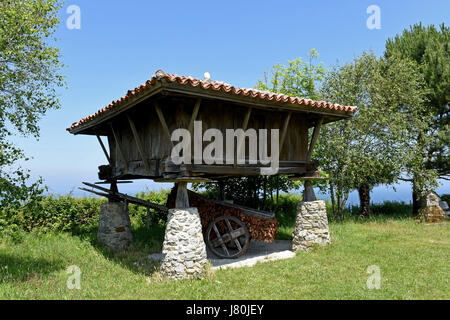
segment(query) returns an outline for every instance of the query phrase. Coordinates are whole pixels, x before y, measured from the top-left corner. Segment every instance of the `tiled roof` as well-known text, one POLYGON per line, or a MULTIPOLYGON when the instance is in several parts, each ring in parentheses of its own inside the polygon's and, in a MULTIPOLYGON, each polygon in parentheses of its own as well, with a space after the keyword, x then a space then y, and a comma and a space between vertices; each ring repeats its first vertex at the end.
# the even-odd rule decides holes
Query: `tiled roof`
POLYGON ((194 88, 198 87, 206 90, 221 91, 232 95, 245 96, 260 99, 265 101, 278 102, 289 104, 295 104, 313 107, 320 109, 324 109, 340 111, 352 113, 356 111, 356 107, 352 106, 346 106, 327 102, 288 96, 286 95, 263 91, 251 88, 238 88, 226 83, 217 81, 212 81, 209 79, 202 80, 190 77, 175 75, 177 74, 168 74, 159 69, 152 78, 133 90, 129 90, 126 95, 117 100, 113 101, 107 106, 101 109, 94 114, 90 115, 71 125, 71 127, 66 129, 70 131, 75 128, 91 121, 107 113, 111 110, 119 107, 131 99, 137 97, 147 89, 154 85, 158 81, 164 79, 171 83, 176 82, 181 85, 194 88))

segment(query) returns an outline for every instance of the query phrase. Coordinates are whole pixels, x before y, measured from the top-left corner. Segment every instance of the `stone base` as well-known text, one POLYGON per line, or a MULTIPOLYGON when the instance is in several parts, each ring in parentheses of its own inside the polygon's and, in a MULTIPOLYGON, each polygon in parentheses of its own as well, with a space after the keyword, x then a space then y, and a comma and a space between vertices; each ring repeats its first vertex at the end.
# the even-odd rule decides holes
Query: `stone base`
POLYGON ((184 209, 169 209, 168 220, 162 252, 164 256, 161 266, 161 271, 164 276, 175 279, 182 279, 202 276, 207 263, 206 246, 203 238, 201 221, 197 208, 188 208, 184 209))
POLYGON ((322 201, 299 202, 297 208, 297 214, 294 232, 293 231, 292 251, 306 251, 310 249, 313 244, 325 245, 331 243, 325 202, 321 200, 322 201))
POLYGON ((430 192, 421 198, 420 208, 418 214, 419 219, 425 222, 431 223, 442 222, 446 215, 443 209, 440 207, 439 198, 434 192, 430 192))
POLYGON ((98 241, 114 251, 122 250, 130 246, 132 240, 131 225, 127 207, 124 203, 105 203, 101 205, 98 234, 98 241))

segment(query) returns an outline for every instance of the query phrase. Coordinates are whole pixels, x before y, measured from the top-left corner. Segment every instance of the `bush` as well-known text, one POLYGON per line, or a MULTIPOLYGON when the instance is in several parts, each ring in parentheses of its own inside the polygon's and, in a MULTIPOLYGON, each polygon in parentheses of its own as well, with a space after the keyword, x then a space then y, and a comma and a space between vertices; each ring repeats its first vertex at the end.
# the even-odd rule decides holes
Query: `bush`
POLYGON ((31 202, 19 208, 3 208, 1 211, 0 227, 16 226, 26 231, 31 231, 35 229, 58 231, 65 231, 75 233, 80 233, 96 227, 98 222, 98 217, 101 203, 105 202, 107 199, 89 198, 75 198, 69 195, 55 197, 51 195, 40 198, 40 200, 31 202))
POLYGON ((446 203, 450 205, 450 194, 442 194, 440 197, 441 201, 443 201, 448 202, 446 203))
MULTIPOLYGON (((149 192, 140 192, 135 196, 139 198, 147 201, 165 206, 167 201, 168 195, 170 194, 170 190, 161 190, 158 192, 151 191, 149 192)), ((147 217, 147 209, 144 207, 130 204, 129 209, 130 217, 134 220, 139 224, 145 225, 147 217)), ((150 208, 150 220, 151 224, 162 224, 166 222, 166 214, 150 208)))

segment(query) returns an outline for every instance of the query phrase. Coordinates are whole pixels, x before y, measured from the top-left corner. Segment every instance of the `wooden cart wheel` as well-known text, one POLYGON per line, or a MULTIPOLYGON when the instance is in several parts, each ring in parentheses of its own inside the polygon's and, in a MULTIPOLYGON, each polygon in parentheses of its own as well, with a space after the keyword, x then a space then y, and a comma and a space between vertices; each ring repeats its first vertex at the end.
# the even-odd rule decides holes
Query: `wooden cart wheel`
POLYGON ((217 218, 209 225, 206 233, 207 239, 207 244, 211 251, 218 257, 231 259, 236 258, 245 253, 249 245, 250 239, 249 233, 244 223, 236 217, 232 216, 222 216, 217 218))

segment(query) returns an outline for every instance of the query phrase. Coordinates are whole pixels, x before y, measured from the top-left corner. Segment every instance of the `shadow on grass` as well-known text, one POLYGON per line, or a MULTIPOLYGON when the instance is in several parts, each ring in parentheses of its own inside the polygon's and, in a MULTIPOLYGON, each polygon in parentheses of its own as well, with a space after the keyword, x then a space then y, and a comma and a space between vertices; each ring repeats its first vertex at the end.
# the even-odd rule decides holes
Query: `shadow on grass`
POLYGON ((0 283, 14 282, 18 281, 22 282, 33 281, 37 280, 44 276, 56 271, 64 269, 66 266, 63 260, 48 260, 44 258, 38 258, 27 256, 20 256, 0 253, 0 283))
POLYGON ((159 269, 159 263, 153 261, 148 258, 149 255, 153 253, 160 253, 162 249, 162 245, 164 238, 165 226, 160 224, 156 224, 147 229, 144 225, 137 228, 132 228, 133 240, 132 244, 128 249, 116 252, 99 243, 97 239, 96 229, 88 234, 83 235, 84 239, 89 238, 91 245, 108 260, 137 274, 143 274, 149 276, 159 269))

